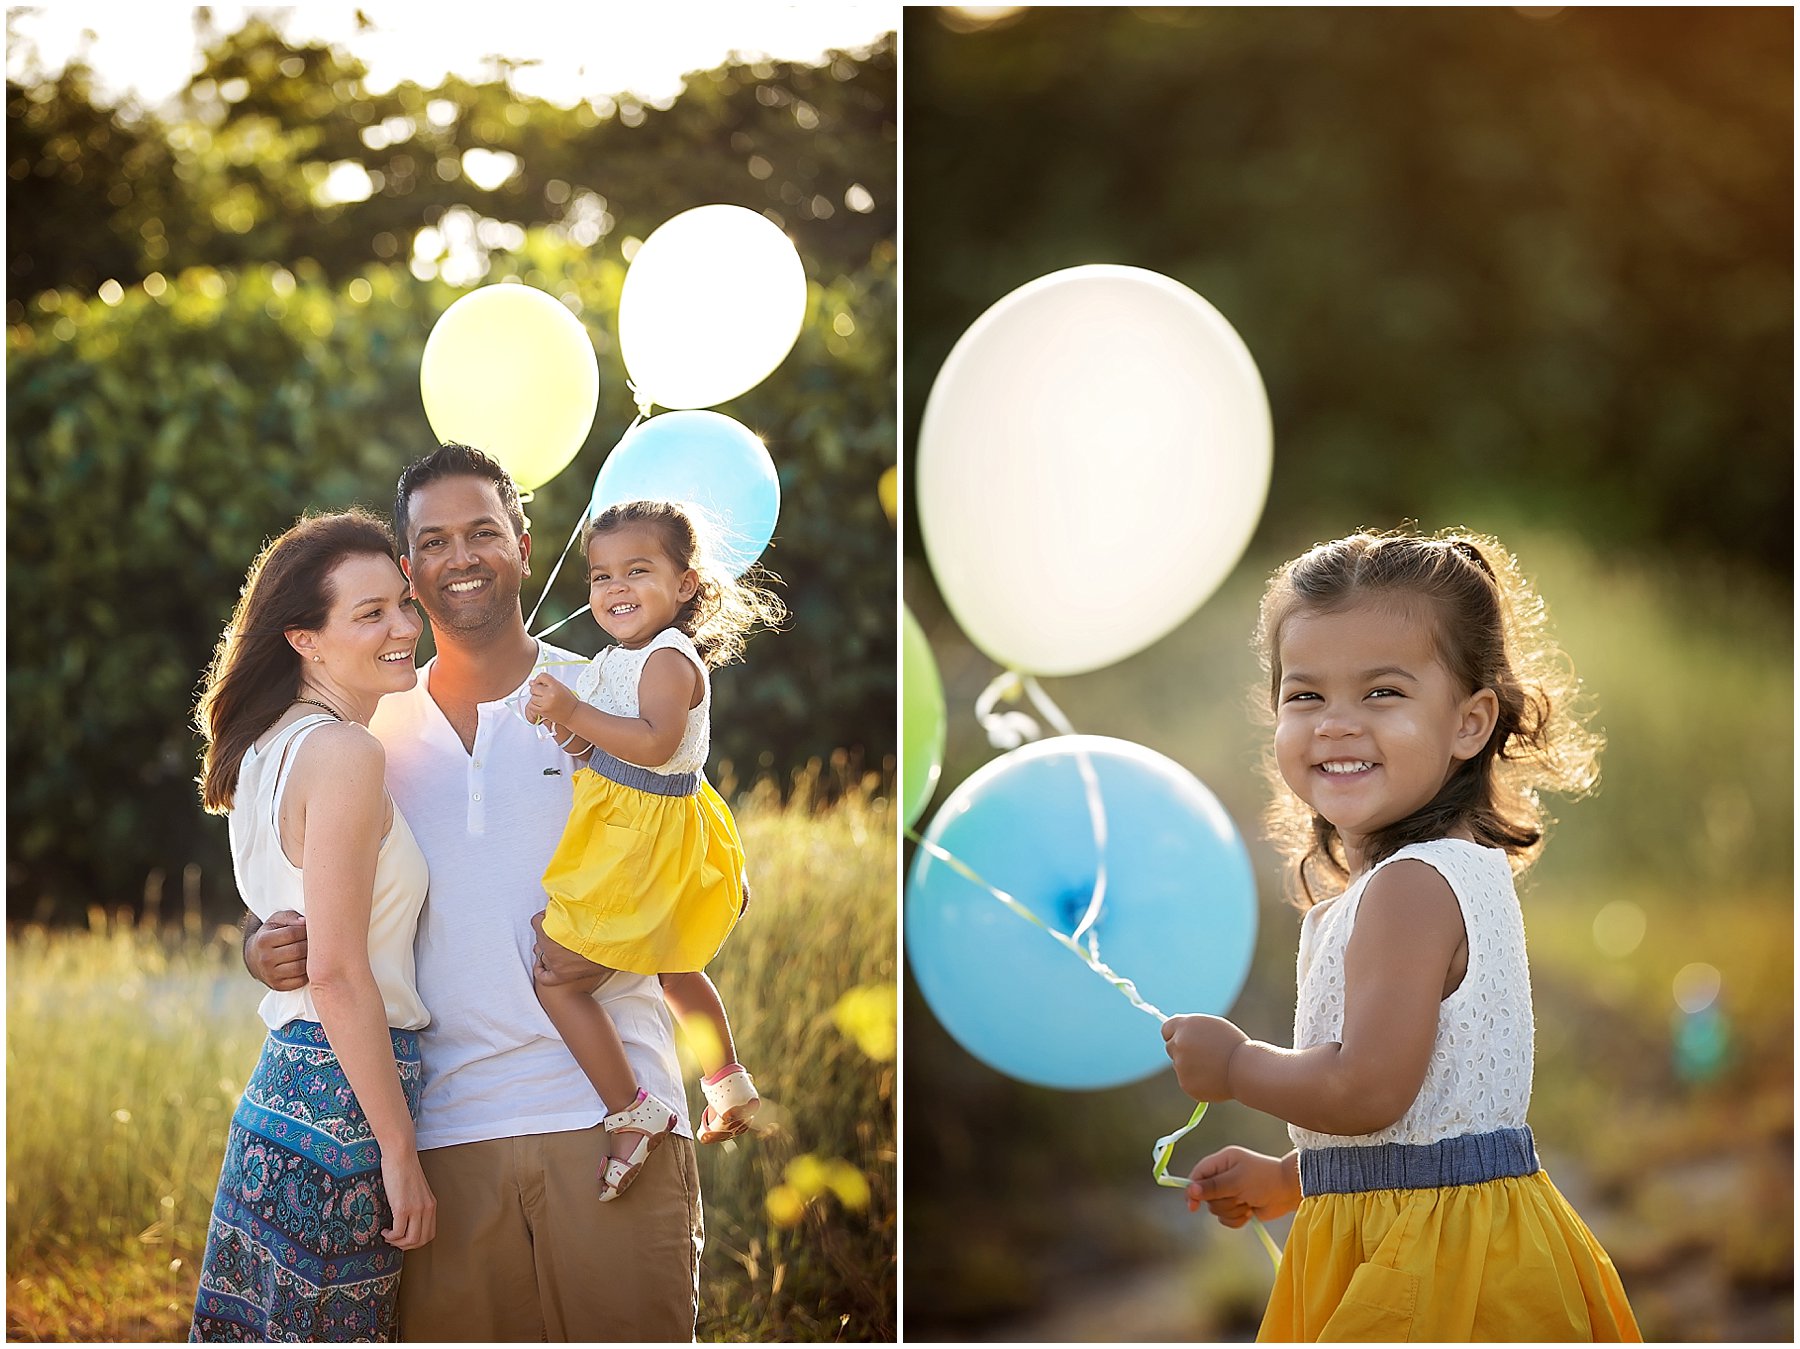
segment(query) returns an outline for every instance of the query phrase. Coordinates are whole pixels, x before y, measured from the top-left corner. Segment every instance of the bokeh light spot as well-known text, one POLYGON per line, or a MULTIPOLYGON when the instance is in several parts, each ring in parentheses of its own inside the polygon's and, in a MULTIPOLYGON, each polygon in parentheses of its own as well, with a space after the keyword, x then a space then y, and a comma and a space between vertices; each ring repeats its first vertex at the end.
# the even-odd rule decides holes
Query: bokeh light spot
POLYGON ((1647 926, 1647 919, 1642 907, 1628 900, 1618 900, 1607 904, 1598 911, 1593 921, 1593 939, 1601 953, 1611 958, 1621 959, 1633 953, 1643 941, 1647 926))
POLYGON ((947 6, 939 12, 940 21, 954 32, 971 33, 998 26, 1008 24, 1025 12, 1027 6, 947 6))
POLYGON ((1674 999, 1683 1010, 1693 1015, 1711 1006, 1718 996, 1722 985, 1722 976, 1714 966, 1703 962, 1694 962, 1683 967, 1677 973, 1673 982, 1674 999))
POLYGON ((484 191, 494 191, 506 183, 518 169, 520 161, 517 156, 505 151, 497 151, 476 147, 465 151, 461 159, 462 172, 471 184, 484 191))
POLYGON ((375 189, 375 183, 368 170, 361 163, 351 160, 341 160, 332 164, 323 182, 315 192, 315 200, 322 205, 353 203, 367 200, 375 189))

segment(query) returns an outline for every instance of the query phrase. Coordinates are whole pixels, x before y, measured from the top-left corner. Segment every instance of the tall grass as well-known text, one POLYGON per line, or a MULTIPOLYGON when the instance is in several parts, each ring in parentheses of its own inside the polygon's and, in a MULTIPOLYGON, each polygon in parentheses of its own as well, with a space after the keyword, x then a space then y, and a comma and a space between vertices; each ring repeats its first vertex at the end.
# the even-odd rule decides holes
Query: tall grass
MULTIPOLYGON (((895 1337, 894 832, 891 805, 871 781, 836 785, 826 806, 816 772, 795 783, 786 803, 766 784, 747 794, 738 815, 755 887, 752 908, 711 969, 731 1013, 738 1046, 766 1099, 767 1133, 700 1151, 706 1225, 700 1340, 890 1340, 895 1337)), ((87 931, 23 927, 7 938, 7 1193, 8 1339, 163 1340, 184 1338, 229 1118, 262 1040, 257 987, 241 969, 235 932, 167 934, 94 909, 87 931)))

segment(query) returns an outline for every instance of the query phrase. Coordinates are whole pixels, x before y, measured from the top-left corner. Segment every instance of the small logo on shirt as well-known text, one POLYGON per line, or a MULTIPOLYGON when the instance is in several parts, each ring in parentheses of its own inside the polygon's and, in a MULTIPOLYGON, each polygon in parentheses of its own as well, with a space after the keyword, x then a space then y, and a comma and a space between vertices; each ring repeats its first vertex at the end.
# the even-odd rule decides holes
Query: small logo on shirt
POLYGON ((559 768, 546 768, 542 770, 542 775, 548 776, 553 775, 561 776, 563 771, 559 768))

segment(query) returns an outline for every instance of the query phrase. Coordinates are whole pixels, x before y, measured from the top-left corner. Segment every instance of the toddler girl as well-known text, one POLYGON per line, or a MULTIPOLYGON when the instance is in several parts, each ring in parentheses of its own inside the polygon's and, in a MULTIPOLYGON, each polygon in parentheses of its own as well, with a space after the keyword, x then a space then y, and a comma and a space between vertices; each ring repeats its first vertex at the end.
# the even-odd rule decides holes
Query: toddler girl
POLYGON ((527 716, 555 727, 560 741, 587 740, 589 765, 575 773, 570 821, 543 878, 548 897, 542 936, 588 962, 586 978, 552 984, 536 967, 539 1001, 604 1102, 616 1108, 602 1120, 611 1149, 601 1172, 601 1201, 617 1199, 676 1120, 675 1111, 640 1088, 611 1019, 592 993, 615 970, 659 975, 668 1001, 694 1037, 707 1105, 696 1137, 705 1144, 741 1133, 760 1103, 750 1076, 739 1064, 719 994, 703 970, 734 924, 745 902, 744 857, 731 811, 701 774, 709 747, 710 669, 739 656, 745 634, 758 623, 774 626, 785 616, 779 600, 762 588, 708 570, 690 517, 676 504, 641 501, 612 506, 588 524, 583 536, 593 616, 614 642, 583 669, 572 690, 544 672, 531 680, 527 716))
POLYGON ((1276 1340, 1612 1340, 1641 1338, 1612 1262, 1539 1166, 1527 1120, 1533 1061, 1533 1017, 1522 920, 1513 880, 1541 851, 1545 821, 1536 789, 1587 790, 1594 782, 1599 741, 1570 714, 1575 678, 1543 626, 1542 604, 1499 543, 1468 534, 1357 536, 1318 546, 1277 571, 1263 599, 1258 638, 1274 715, 1275 837, 1291 858, 1302 923, 1293 1050, 1253 1041, 1229 1021, 1209 1016, 1174 1017, 1163 1028, 1182 1088, 1201 1101, 1236 1099, 1287 1121, 1297 1150, 1279 1159, 1232 1147, 1201 1160, 1190 1175, 1189 1209, 1203 1202, 1228 1226, 1298 1210, 1258 1338, 1276 1340))

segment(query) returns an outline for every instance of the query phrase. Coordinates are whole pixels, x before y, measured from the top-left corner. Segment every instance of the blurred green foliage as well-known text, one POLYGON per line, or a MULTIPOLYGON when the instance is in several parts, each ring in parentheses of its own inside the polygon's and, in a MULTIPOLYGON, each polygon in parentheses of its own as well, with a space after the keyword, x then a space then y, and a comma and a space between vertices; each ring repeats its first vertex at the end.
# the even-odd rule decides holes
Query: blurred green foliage
POLYGON ((128 286, 154 271, 312 258, 334 282, 348 279, 371 262, 409 259, 419 229, 443 226, 447 214, 516 226, 552 225, 586 245, 644 237, 662 220, 692 206, 722 201, 766 212, 791 235, 814 277, 850 273, 893 246, 897 172, 894 44, 890 38, 865 52, 833 54, 821 66, 787 62, 732 63, 688 77, 683 95, 665 108, 624 96, 563 107, 513 91, 500 57, 491 79, 476 84, 454 76, 429 89, 407 80, 379 95, 366 88, 364 66, 353 55, 326 45, 289 45, 267 21, 253 17, 237 32, 211 35, 201 68, 166 117, 95 107, 91 72, 75 61, 54 78, 7 86, 8 322, 23 318, 22 300, 40 290, 67 285, 91 293, 108 277, 128 286), (362 201, 339 201, 323 187, 332 167, 359 165, 371 194, 362 201), (495 187, 480 169, 471 177, 469 152, 514 157, 511 174, 495 187))
MULTIPOLYGON (((687 94, 636 123, 512 99, 502 83, 429 91, 469 111, 454 126, 508 126, 522 166, 520 200, 489 200, 455 181, 326 209, 306 194, 320 155, 350 152, 319 140, 391 115, 359 91, 350 59, 323 49, 292 50, 255 23, 218 45, 188 91, 191 119, 129 125, 86 104, 78 68, 39 89, 9 88, 8 512, 9 914, 55 918, 141 891, 150 872, 173 876, 198 863, 207 899, 222 914, 234 904, 223 826, 200 815, 192 783, 201 742, 187 725, 193 693, 254 553, 301 512, 361 502, 387 514, 399 469, 434 443, 416 392, 420 355, 435 318, 465 291, 428 267, 383 260, 382 233, 410 240, 433 212, 526 207, 475 251, 484 282, 514 278, 557 295, 581 317, 600 355, 602 398, 594 429, 576 461, 528 504, 539 564, 523 595, 528 611, 585 505, 598 467, 633 415, 614 327, 628 239, 694 203, 737 200, 763 209, 800 181, 843 195, 853 174, 870 205, 784 217, 810 276, 807 321, 794 351, 769 380, 721 409, 765 437, 781 478, 782 516, 767 562, 780 576, 794 621, 717 679, 714 761, 741 784, 838 755, 880 771, 894 753, 893 537, 876 489, 894 455, 895 279, 892 43, 819 66, 734 66, 689 78, 687 94), (542 176, 561 173, 561 184, 604 183, 610 216, 554 217, 542 176), (250 198, 256 228, 240 233, 215 226, 250 198), (130 214, 158 192, 160 232, 130 214), (40 152, 65 168, 49 175, 18 167, 40 152), (319 118, 318 82, 340 101, 337 116, 319 118), (755 153, 775 168, 765 182, 744 169, 755 153), (756 108, 784 129, 757 129, 756 108)), ((533 625, 540 630, 586 601, 567 566, 533 625)), ((584 615, 552 639, 591 653, 601 639, 584 615)))
POLYGON ((1034 8, 978 32, 954 12, 907 10, 905 443, 910 453, 930 383, 957 336, 995 300, 1039 274, 1092 261, 1144 266, 1183 281, 1216 305, 1245 338, 1269 389, 1277 449, 1263 539, 1298 529, 1314 540, 1410 516, 1447 523, 1498 495, 1606 546, 1728 554, 1786 573, 1793 553, 1793 12, 1787 8, 1562 9, 1538 18, 1514 9, 1034 8))

